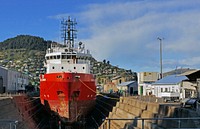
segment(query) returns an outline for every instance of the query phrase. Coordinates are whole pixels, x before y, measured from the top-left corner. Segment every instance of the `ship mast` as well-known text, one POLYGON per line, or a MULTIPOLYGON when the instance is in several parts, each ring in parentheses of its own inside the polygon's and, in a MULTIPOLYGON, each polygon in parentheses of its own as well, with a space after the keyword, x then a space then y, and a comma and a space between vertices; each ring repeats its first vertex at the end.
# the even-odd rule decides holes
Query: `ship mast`
POLYGON ((62 36, 64 44, 64 46, 67 46, 70 52, 71 48, 74 48, 74 41, 77 37, 76 38, 76 33, 74 33, 78 31, 76 30, 75 26, 77 23, 75 19, 74 20, 73 22, 70 18, 69 16, 68 19, 69 20, 65 20, 63 19, 62 23, 61 21, 62 27, 62 36))

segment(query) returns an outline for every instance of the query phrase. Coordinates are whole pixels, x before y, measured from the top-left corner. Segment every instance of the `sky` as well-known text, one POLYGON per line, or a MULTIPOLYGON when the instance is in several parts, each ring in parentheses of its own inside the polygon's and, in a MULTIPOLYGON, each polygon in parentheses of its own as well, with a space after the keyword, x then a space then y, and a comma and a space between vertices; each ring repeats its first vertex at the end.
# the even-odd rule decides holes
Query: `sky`
POLYGON ((67 20, 68 16, 77 21, 77 42, 82 41, 90 51, 95 59, 99 61, 105 60, 110 62, 110 64, 126 69, 130 69, 136 72, 160 72, 160 41, 158 38, 162 39, 162 61, 163 73, 178 68, 191 68, 200 69, 200 0, 64 0, 60 1, 56 0, 1 0, 0 7, 0 42, 5 40, 22 34, 42 37, 46 40, 51 40, 61 42, 61 27, 60 23, 63 18, 67 20))

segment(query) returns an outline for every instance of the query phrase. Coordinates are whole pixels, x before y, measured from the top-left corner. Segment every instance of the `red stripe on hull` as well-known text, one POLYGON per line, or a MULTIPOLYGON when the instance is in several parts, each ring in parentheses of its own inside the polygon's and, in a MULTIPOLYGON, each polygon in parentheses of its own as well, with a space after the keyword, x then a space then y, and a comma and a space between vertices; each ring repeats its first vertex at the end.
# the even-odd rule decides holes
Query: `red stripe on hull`
POLYGON ((77 118, 83 115, 86 115, 90 109, 94 107, 96 96, 96 89, 95 80, 92 74, 71 73, 53 73, 49 74, 41 75, 40 80, 40 95, 41 103, 46 106, 52 111, 56 113, 62 118, 63 118, 69 122, 73 122, 77 120, 77 118))

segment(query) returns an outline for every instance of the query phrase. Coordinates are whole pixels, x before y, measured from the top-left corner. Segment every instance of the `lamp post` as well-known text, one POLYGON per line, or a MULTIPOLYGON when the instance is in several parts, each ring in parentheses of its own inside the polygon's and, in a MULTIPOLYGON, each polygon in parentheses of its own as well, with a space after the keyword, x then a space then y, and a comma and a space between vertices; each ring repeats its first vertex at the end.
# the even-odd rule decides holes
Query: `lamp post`
POLYGON ((160 77, 162 80, 163 75, 162 70, 162 40, 165 38, 162 38, 158 37, 157 39, 159 40, 160 44, 160 77))

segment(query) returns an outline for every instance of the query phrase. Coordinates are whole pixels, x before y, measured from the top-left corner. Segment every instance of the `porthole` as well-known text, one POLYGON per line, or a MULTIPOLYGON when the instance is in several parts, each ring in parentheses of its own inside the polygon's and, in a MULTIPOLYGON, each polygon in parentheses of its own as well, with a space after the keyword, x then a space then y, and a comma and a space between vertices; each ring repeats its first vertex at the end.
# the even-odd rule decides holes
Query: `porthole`
POLYGON ((85 67, 82 68, 85 69, 85 67))
POLYGON ((64 69, 64 67, 61 67, 61 69, 64 69))
POLYGON ((54 65, 52 68, 53 69, 55 69, 54 65))
POLYGON ((76 67, 73 68, 76 69, 76 67))

